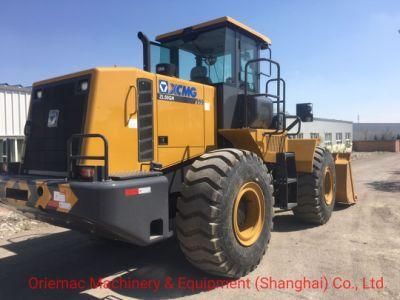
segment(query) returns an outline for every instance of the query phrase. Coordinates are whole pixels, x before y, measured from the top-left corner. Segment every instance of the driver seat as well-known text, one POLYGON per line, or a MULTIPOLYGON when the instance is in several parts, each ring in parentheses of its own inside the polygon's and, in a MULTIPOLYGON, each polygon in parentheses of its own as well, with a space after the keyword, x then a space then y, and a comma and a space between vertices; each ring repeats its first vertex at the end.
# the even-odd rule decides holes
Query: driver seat
POLYGON ((207 76, 207 68, 204 66, 196 66, 191 70, 190 77, 192 81, 204 84, 208 84, 211 85, 212 83, 211 79, 207 76))

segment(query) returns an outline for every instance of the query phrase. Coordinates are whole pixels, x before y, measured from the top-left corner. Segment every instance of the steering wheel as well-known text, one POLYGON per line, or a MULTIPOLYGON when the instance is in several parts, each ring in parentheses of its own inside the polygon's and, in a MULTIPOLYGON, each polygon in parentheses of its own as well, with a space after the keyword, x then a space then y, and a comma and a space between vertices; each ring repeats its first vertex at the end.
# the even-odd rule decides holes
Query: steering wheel
POLYGON ((233 83, 233 78, 232 77, 228 77, 227 79, 226 77, 225 83, 229 84, 233 84, 234 82, 233 83))

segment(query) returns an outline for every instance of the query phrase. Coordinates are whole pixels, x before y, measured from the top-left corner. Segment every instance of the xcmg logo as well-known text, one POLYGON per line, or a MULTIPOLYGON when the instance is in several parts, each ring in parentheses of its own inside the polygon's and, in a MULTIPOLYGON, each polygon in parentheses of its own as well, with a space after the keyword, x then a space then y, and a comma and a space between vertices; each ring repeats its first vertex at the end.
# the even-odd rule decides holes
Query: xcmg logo
POLYGON ((197 96, 197 89, 194 87, 187 86, 178 84, 170 83, 169 82, 164 80, 160 80, 159 83, 159 90, 160 94, 166 94, 179 96, 183 97, 196 98, 197 96))

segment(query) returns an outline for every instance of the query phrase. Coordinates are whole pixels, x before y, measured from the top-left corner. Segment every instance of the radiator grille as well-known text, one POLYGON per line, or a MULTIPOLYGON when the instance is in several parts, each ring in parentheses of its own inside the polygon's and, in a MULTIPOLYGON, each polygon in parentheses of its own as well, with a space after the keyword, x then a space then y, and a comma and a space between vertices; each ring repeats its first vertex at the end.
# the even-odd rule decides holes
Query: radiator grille
POLYGON ((152 161, 154 158, 154 152, 153 129, 153 102, 152 81, 145 79, 139 79, 138 82, 138 145, 139 161, 152 161))
MULTIPOLYGON (((67 160, 67 140, 73 134, 82 133, 86 110, 90 85, 90 75, 69 79, 37 86, 33 89, 29 116, 26 128, 26 146, 23 164, 23 169, 26 173, 32 170, 39 171, 66 172, 67 160), (87 81, 89 85, 86 91, 80 91, 80 85, 83 81, 87 81), (51 115, 56 116, 57 121, 53 125, 48 123, 51 115), (42 91, 42 96, 40 99, 36 96, 37 91, 42 91)), ((75 145, 74 154, 78 151, 79 145, 75 145)))

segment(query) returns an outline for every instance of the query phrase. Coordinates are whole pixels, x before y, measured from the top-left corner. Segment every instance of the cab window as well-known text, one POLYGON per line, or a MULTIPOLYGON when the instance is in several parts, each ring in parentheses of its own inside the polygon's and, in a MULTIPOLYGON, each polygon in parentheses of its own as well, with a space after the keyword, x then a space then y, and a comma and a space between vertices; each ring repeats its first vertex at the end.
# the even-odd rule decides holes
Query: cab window
POLYGON ((178 61, 174 63, 179 66, 179 78, 195 81, 206 84, 226 83, 231 84, 235 84, 234 77, 235 53, 235 32, 228 28, 217 29, 197 34, 193 36, 175 40, 171 42, 161 44, 168 49, 178 49, 178 61))
POLYGON ((156 68, 157 64, 164 63, 171 63, 171 51, 169 48, 156 44, 151 44, 150 46, 150 50, 151 56, 150 54, 151 68, 151 72, 156 73, 156 68))
MULTIPOLYGON (((255 41, 241 34, 240 39, 240 65, 239 80, 239 84, 240 88, 244 88, 245 82, 245 68, 246 64, 249 60, 253 60, 259 57, 258 52, 258 47, 255 41)), ((258 88, 258 67, 259 63, 251 63, 247 68, 247 87, 249 91, 257 92, 258 88)))

